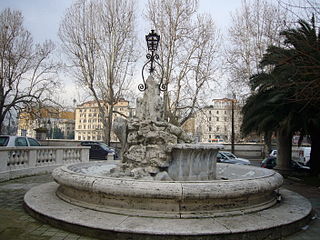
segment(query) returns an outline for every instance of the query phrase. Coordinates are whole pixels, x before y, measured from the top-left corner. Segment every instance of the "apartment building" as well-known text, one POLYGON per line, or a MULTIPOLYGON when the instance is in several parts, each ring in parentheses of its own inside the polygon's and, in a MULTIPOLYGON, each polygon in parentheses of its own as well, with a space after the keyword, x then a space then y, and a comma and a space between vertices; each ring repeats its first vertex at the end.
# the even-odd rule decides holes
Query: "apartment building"
MULTIPOLYGON (((102 120, 97 101, 88 101, 76 107, 75 116, 75 140, 102 140, 104 135, 103 126, 102 120)), ((123 99, 116 104, 115 103, 114 109, 113 118, 120 117, 129 117, 131 112, 129 106, 129 102, 123 99)), ((114 133, 111 133, 111 141, 118 141, 118 140, 114 133)), ((106 110, 108 109, 108 106, 105 106, 106 110)))
POLYGON ((213 99, 212 104, 203 108, 197 112, 194 116, 194 135, 199 142, 216 142, 218 139, 222 142, 231 142, 232 122, 232 110, 234 114, 234 124, 235 140, 240 139, 240 134, 241 118, 240 107, 237 101, 233 99, 225 98, 220 99, 213 99))
POLYGON ((24 111, 19 114, 18 119, 18 129, 17 134, 20 135, 32 137, 39 139, 43 139, 50 138, 48 139, 57 138, 71 138, 74 134, 75 123, 75 119, 74 112, 70 111, 64 111, 58 108, 54 107, 46 106, 48 107, 36 108, 28 111, 24 111))

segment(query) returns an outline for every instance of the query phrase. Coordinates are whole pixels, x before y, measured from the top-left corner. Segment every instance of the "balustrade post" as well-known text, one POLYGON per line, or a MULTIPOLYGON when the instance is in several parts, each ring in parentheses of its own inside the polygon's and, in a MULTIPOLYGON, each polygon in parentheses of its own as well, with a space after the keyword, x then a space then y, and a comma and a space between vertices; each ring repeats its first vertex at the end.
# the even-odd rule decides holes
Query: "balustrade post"
POLYGON ((3 172, 8 170, 7 163, 8 165, 9 157, 9 152, 11 151, 0 151, 0 172, 3 172))
POLYGON ((56 151, 56 155, 55 155, 56 157, 55 162, 56 160, 56 164, 61 165, 65 164, 63 162, 63 149, 57 149, 54 151, 56 151))
POLYGON ((28 163, 28 167, 35 167, 37 163, 37 159, 38 155, 37 151, 40 149, 31 149, 29 152, 27 161, 28 163))
POLYGON ((81 162, 89 162, 89 149, 91 148, 87 147, 89 148, 83 148, 81 149, 81 153, 80 158, 81 162))

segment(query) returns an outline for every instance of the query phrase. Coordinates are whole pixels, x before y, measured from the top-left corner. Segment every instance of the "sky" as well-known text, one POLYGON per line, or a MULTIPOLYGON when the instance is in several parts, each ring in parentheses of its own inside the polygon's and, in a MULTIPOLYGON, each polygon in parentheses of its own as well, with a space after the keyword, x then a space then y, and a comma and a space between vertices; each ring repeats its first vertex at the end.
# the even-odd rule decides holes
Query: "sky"
MULTIPOLYGON (((24 17, 24 25, 27 30, 30 31, 35 42, 42 42, 49 39, 54 41, 58 46, 59 42, 59 39, 57 35, 60 22, 67 9, 72 3, 75 0, 0 0, 0 11, 1 11, 8 7, 12 9, 21 11, 24 17)), ((210 13, 215 21, 217 26, 221 31, 224 34, 231 22, 230 12, 241 6, 241 0, 229 0, 225 1, 217 0, 199 0, 199 8, 200 12, 210 13)), ((66 79, 64 82, 65 93, 64 95, 69 97, 65 101, 69 104, 78 98, 74 92, 75 86, 71 80, 66 79)), ((135 0, 139 2, 140 23, 142 23, 142 14, 144 6, 147 2, 147 0, 135 0)), ((140 34, 143 36, 147 33, 144 32, 140 34)))
MULTIPOLYGON (((42 42, 47 39, 58 40, 57 35, 61 18, 63 17, 67 9, 72 3, 75 0, 0 0, 0 11, 8 7, 12 9, 19 10, 23 13, 25 27, 32 33, 33 37, 36 42, 42 42)), ((225 1, 217 0, 199 0, 199 8, 201 12, 210 13, 216 22, 218 27, 219 27, 223 30, 228 26, 231 21, 230 16, 230 12, 241 6, 241 0, 229 0, 225 1)), ((139 7, 142 9, 148 0, 135 0, 139 2, 139 7)))

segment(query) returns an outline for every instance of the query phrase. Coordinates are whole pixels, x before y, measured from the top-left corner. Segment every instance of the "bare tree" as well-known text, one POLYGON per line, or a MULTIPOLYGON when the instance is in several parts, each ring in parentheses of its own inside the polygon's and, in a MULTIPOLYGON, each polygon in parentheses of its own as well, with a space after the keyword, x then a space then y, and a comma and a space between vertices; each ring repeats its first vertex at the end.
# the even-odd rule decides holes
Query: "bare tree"
POLYGON ((178 0, 174 1, 168 0, 157 0, 153 1, 149 0, 147 8, 146 18, 161 36, 159 53, 160 57, 160 62, 164 69, 164 83, 168 85, 168 92, 164 92, 165 112, 166 117, 172 122, 179 125, 184 123, 194 112, 198 105, 204 89, 210 87, 214 80, 214 75, 217 68, 217 60, 220 35, 212 19, 209 15, 204 15, 197 14, 198 4, 198 0, 178 0))
POLYGON ((112 122, 113 106, 123 97, 124 93, 129 87, 129 81, 132 75, 132 68, 136 58, 134 50, 135 40, 134 24, 135 20, 135 10, 133 2, 129 0, 111 0, 107 1, 97 0, 78 0, 69 8, 61 24, 59 31, 59 36, 68 55, 72 63, 74 75, 79 83, 87 89, 98 104, 99 109, 104 127, 104 140, 109 144, 112 122))
POLYGON ((294 22, 297 22, 298 19, 306 19, 304 20, 311 19, 314 15, 315 19, 315 22, 319 23, 320 9, 320 2, 317 0, 278 0, 278 5, 293 15, 294 22))
POLYGON ((51 57, 54 49, 54 45, 51 41, 47 41, 42 44, 34 44, 31 34, 23 26, 23 17, 21 12, 5 9, 0 14, 0 125, 2 130, 5 117, 12 113, 35 103, 43 103, 51 100, 54 91, 59 85, 57 79, 54 77, 56 73, 58 65, 54 63, 51 57))
POLYGON ((227 62, 227 71, 229 75, 229 86, 233 92, 237 93, 237 96, 244 97, 250 92, 249 85, 249 77, 259 72, 259 63, 268 46, 273 45, 280 45, 281 41, 280 32, 288 25, 288 15, 286 11, 281 9, 277 6, 272 4, 268 1, 264 0, 247 1, 243 0, 241 8, 235 11, 232 15, 232 25, 230 26, 227 44, 226 58, 227 62))

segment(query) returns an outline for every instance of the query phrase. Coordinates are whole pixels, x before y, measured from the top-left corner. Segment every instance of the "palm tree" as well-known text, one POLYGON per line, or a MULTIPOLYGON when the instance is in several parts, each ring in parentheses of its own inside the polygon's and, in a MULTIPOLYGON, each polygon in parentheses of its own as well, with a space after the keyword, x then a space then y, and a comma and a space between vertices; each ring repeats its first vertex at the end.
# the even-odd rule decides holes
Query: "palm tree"
POLYGON ((319 174, 320 170, 320 116, 319 112, 320 94, 320 32, 317 33, 313 18, 311 24, 299 19, 299 27, 295 29, 289 29, 281 33, 285 39, 285 47, 270 46, 260 63, 263 71, 253 76, 250 81, 252 89, 255 93, 249 98, 243 110, 244 115, 242 128, 244 133, 252 131, 265 132, 269 130, 276 130, 280 151, 280 160, 288 162, 291 157, 291 140, 292 132, 296 130, 301 130, 310 134, 312 142, 311 149, 311 167, 314 174, 319 174))
POLYGON ((285 89, 279 88, 277 82, 282 80, 279 78, 275 78, 271 72, 270 74, 264 73, 260 73, 252 77, 250 81, 252 89, 256 92, 248 98, 245 105, 242 110, 243 116, 242 133, 247 134, 253 131, 260 133, 264 133, 265 136, 272 135, 267 133, 275 132, 277 137, 278 147, 278 167, 284 169, 289 168, 289 163, 291 159, 291 141, 293 133, 299 128, 299 121, 297 115, 296 106, 286 100, 290 94, 289 89, 285 89))
POLYGON ((290 77, 294 80, 287 87, 294 89, 294 94, 290 100, 301 106, 300 112, 304 117, 302 125, 305 130, 311 137, 311 148, 310 165, 313 174, 318 175, 320 172, 320 111, 319 103, 320 105, 320 31, 316 29, 314 17, 312 17, 310 23, 299 19, 299 27, 296 29, 290 29, 282 33, 286 39, 285 43, 289 46, 293 53, 293 57, 286 63, 294 66, 296 72, 290 77))

